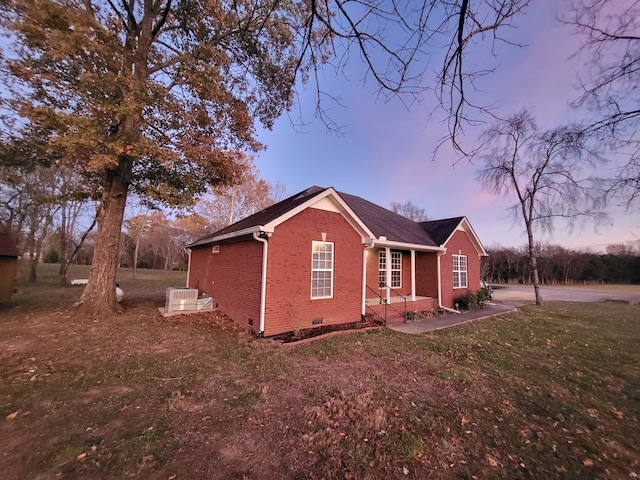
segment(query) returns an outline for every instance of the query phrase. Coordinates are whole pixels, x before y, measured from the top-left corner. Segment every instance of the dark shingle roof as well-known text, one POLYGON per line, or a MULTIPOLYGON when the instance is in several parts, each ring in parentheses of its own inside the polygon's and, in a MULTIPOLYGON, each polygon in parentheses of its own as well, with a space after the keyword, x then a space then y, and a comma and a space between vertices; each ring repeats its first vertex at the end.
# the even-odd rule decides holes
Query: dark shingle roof
POLYGON ((312 186, 307 189, 268 207, 254 214, 200 239, 189 246, 195 246, 208 243, 209 240, 220 236, 230 234, 254 227, 266 224, 274 220, 311 198, 327 189, 316 186, 312 186))
POLYGON ((453 218, 421 222, 419 225, 423 228, 438 245, 443 245, 464 218, 465 217, 455 217, 453 218))
MULTIPOLYGON (((450 236, 463 218, 462 217, 418 223, 373 203, 354 195, 338 192, 338 194, 357 216, 368 228, 376 238, 386 236, 387 241, 436 247, 441 246, 450 236)), ((190 247, 209 244, 215 238, 268 224, 317 195, 327 190, 327 188, 313 186, 248 217, 195 241, 190 247)))
POLYGON ((429 234, 417 223, 409 219, 384 208, 378 205, 356 196, 340 192, 338 193, 360 219, 372 232, 376 237, 385 236, 390 241, 431 246, 439 246, 429 234))
POLYGON ((0 256, 13 257, 18 257, 22 255, 15 245, 8 234, 4 233, 0 233, 0 256))

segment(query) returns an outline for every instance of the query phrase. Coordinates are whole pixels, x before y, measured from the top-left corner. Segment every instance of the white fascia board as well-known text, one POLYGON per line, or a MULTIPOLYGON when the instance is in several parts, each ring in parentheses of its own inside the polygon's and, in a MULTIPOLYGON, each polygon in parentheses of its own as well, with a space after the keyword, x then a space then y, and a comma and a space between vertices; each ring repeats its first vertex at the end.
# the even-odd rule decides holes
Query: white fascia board
POLYGON ((466 217, 464 217, 464 222, 465 220, 467 227, 468 225, 468 230, 471 234, 472 236, 472 240, 476 245, 476 247, 478 251, 479 256, 488 256, 488 254, 483 245, 470 223, 466 217))
POLYGON ((306 201, 295 208, 290 210, 267 224, 262 228, 271 229, 266 231, 273 232, 277 226, 308 208, 311 207, 320 200, 330 196, 338 205, 340 211, 345 218, 363 238, 374 237, 373 233, 369 229, 359 218, 340 196, 333 187, 329 187, 306 201))
POLYGON ((202 241, 199 243, 191 245, 194 247, 206 245, 229 239, 262 232, 269 233, 273 233, 273 229, 269 229, 268 227, 259 225, 258 226, 254 226, 244 229, 210 238, 202 241))
POLYGON ((414 244, 384 240, 374 239, 371 247, 386 247, 403 250, 411 250, 427 252, 446 252, 446 247, 441 247, 431 246, 419 244, 414 244))
POLYGON ((488 256, 488 254, 482 244, 466 216, 465 216, 453 231, 451 234, 443 244, 443 246, 446 245, 461 225, 466 233, 470 235, 471 240, 475 247, 479 256, 481 257, 488 256))

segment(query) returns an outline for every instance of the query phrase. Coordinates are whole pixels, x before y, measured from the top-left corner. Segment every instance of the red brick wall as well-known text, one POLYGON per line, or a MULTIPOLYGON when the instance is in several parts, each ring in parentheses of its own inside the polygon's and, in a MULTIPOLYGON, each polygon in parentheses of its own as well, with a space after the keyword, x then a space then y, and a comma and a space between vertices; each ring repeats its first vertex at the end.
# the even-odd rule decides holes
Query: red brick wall
POLYGON ((417 252, 416 255, 416 294, 419 296, 426 296, 438 299, 437 253, 417 252))
POLYGON ((463 295, 469 291, 476 292, 480 287, 480 261, 477 252, 474 247, 467 234, 462 231, 456 231, 446 245, 447 251, 441 258, 442 294, 442 305, 453 308, 454 298, 463 295), (453 264, 452 255, 467 255, 468 288, 453 288, 453 264))
POLYGON ((262 255, 263 244, 255 240, 251 239, 242 242, 220 245, 219 253, 211 253, 211 246, 193 249, 191 253, 191 264, 188 285, 192 288, 198 288, 200 293, 207 293, 211 295, 221 311, 242 326, 258 331, 260 316, 260 295, 262 255), (249 326, 249 319, 253 319, 253 326, 249 326))
POLYGON ((323 318, 322 325, 356 322, 361 318, 362 278, 362 251, 364 246, 359 235, 339 213, 309 208, 276 227, 269 243, 266 318, 265 323, 265 337, 304 328, 312 328, 312 319, 323 318), (311 299, 311 275, 312 241, 322 241, 322 232, 327 233, 325 241, 334 243, 334 274, 333 299, 311 299))

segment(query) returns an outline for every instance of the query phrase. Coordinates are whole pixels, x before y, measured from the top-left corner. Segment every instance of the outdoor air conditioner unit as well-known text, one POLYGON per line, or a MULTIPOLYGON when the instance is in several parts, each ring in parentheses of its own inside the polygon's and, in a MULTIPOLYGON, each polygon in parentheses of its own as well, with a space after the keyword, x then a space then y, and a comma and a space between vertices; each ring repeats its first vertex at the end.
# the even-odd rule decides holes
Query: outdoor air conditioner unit
POLYGON ((198 289, 184 288, 174 288, 170 287, 166 289, 166 295, 165 308, 167 312, 184 311, 194 311, 198 309, 198 289))

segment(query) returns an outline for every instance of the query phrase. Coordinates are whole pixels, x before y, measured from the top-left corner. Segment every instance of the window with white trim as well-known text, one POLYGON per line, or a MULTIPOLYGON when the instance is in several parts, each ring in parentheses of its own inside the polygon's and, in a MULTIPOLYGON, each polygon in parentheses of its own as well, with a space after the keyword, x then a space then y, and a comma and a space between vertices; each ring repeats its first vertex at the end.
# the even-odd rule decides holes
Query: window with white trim
POLYGON ((330 242, 312 241, 312 265, 311 288, 311 299, 332 298, 333 294, 333 264, 334 260, 333 251, 334 244, 330 242))
MULTIPOLYGON (((391 253, 391 281, 390 288, 401 288, 402 270, 402 253, 393 251, 391 253)), ((380 287, 384 287, 386 284, 386 250, 379 250, 379 283, 380 287)))
POLYGON ((453 284, 454 288, 467 288, 468 284, 467 277, 467 257, 463 255, 452 255, 453 267, 453 284))

